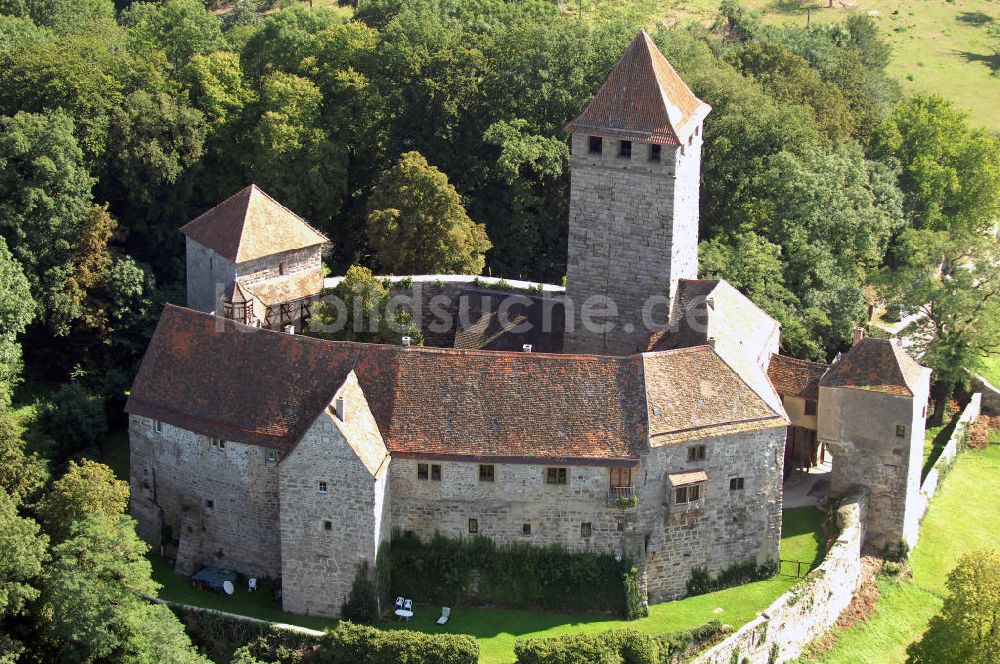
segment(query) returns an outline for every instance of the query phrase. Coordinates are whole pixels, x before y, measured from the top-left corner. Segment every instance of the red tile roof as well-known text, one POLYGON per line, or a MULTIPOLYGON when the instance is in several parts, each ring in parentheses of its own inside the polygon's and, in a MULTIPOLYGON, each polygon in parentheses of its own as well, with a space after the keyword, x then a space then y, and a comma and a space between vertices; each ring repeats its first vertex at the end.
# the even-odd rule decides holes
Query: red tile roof
POLYGON ((707 345, 659 353, 651 353, 643 355, 649 438, 651 445, 655 447, 708 436, 725 435, 764 428, 785 426, 784 416, 777 412, 707 345))
POLYGON ((790 357, 777 354, 772 354, 768 368, 768 376, 777 393, 782 396, 798 397, 817 401, 820 377, 827 371, 829 365, 790 357))
POLYGON ((181 232, 202 245, 211 249, 234 263, 242 263, 261 257, 328 243, 328 239, 309 225, 297 215, 281 205, 255 185, 250 185, 201 215, 182 227, 181 232))
POLYGON ((695 96, 653 42, 644 30, 635 39, 609 74, 607 80, 581 115, 565 126, 568 133, 579 133, 678 146, 696 126, 692 119, 702 119, 712 108, 695 96))
POLYGON ((893 340, 865 337, 838 361, 834 363, 820 381, 822 387, 842 387, 881 392, 901 396, 913 397, 928 370, 917 363, 893 340))
POLYGON ((158 419, 207 436, 287 450, 295 445, 353 369, 390 452, 398 456, 468 457, 594 464, 634 463, 653 434, 664 442, 784 424, 708 347, 641 356, 617 357, 497 352, 332 342, 253 328, 180 307, 166 306, 136 379, 126 409, 131 414, 158 419), (646 394, 669 415, 647 423, 646 394))

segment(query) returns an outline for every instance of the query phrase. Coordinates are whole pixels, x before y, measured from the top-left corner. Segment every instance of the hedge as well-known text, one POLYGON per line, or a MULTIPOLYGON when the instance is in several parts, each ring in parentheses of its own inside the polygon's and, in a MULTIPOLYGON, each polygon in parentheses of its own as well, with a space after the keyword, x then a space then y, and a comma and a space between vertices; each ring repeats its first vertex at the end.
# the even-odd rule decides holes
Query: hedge
POLYGON ((341 620, 336 628, 323 636, 292 639, 285 637, 276 638, 275 634, 262 638, 238 652, 233 661, 243 664, 271 662, 292 664, 477 664, 479 657, 479 645, 471 636, 448 634, 427 634, 406 630, 382 630, 341 620))
POLYGON ((695 652, 720 639, 727 630, 716 620, 697 628, 655 636, 643 633, 631 628, 620 628, 597 633, 588 633, 537 639, 519 639, 514 643, 518 664, 674 664, 692 656, 695 652))
POLYGON ((389 545, 381 553, 378 563, 380 577, 389 578, 390 596, 405 596, 421 603, 451 606, 488 606, 518 609, 539 609, 578 612, 593 612, 637 616, 641 599, 629 598, 627 586, 637 592, 638 582, 629 576, 633 568, 631 561, 619 560, 608 554, 572 553, 558 546, 538 547, 526 543, 498 544, 488 538, 453 539, 437 535, 428 543, 411 534, 402 534, 396 531, 389 545))

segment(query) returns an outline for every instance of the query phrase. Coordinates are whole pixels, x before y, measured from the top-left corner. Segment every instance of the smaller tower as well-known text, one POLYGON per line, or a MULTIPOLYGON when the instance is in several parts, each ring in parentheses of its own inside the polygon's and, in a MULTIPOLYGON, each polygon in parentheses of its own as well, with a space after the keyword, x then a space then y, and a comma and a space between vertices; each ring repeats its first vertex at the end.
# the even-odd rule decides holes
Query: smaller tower
POLYGON ((622 355, 645 350, 652 330, 644 321, 643 308, 651 298, 659 298, 658 317, 665 321, 679 278, 697 278, 698 208, 702 125, 711 108, 694 95, 644 31, 637 36, 585 110, 565 128, 572 136, 572 154, 567 277, 567 306, 572 312, 565 345, 568 352, 622 355), (609 330, 597 330, 581 316, 586 304, 599 307, 604 303, 618 308, 609 330))
POLYGON ((308 317, 311 303, 323 289, 322 252, 329 240, 295 214, 281 205, 255 185, 250 185, 181 228, 186 237, 187 297, 190 308, 274 329, 293 324, 298 331, 308 317))

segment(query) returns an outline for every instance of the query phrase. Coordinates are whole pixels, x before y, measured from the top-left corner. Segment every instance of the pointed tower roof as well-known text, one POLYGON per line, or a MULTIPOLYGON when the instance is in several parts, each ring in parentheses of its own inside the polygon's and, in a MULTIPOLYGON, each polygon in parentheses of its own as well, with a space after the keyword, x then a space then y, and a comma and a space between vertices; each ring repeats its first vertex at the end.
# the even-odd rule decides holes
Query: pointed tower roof
POLYGON ((859 342, 838 361, 829 370, 820 380, 820 387, 841 387, 880 392, 909 397, 914 395, 923 376, 930 371, 916 362, 893 340, 866 337, 859 342))
POLYGON ((579 133, 668 145, 679 145, 710 111, 711 107, 696 97, 659 50, 647 33, 643 31, 636 38, 609 74, 607 80, 581 115, 566 126, 567 133, 579 133))
POLYGON ((252 184, 180 228, 180 231, 200 244, 209 248, 234 263, 241 263, 270 255, 317 245, 325 244, 330 241, 297 215, 280 204, 255 185, 252 184))

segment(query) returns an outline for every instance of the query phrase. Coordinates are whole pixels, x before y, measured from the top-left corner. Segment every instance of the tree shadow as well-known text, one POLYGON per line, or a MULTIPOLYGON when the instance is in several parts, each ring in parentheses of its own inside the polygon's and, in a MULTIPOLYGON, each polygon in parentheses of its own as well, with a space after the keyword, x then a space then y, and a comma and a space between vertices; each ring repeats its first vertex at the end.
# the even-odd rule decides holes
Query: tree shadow
POLYGON ((991 16, 982 12, 962 12, 955 18, 958 22, 977 27, 983 26, 992 23, 995 19, 991 16))
POLYGON ((1000 69, 1000 52, 995 52, 990 55, 965 51, 955 52, 965 58, 967 62, 985 64, 995 76, 1000 69))

